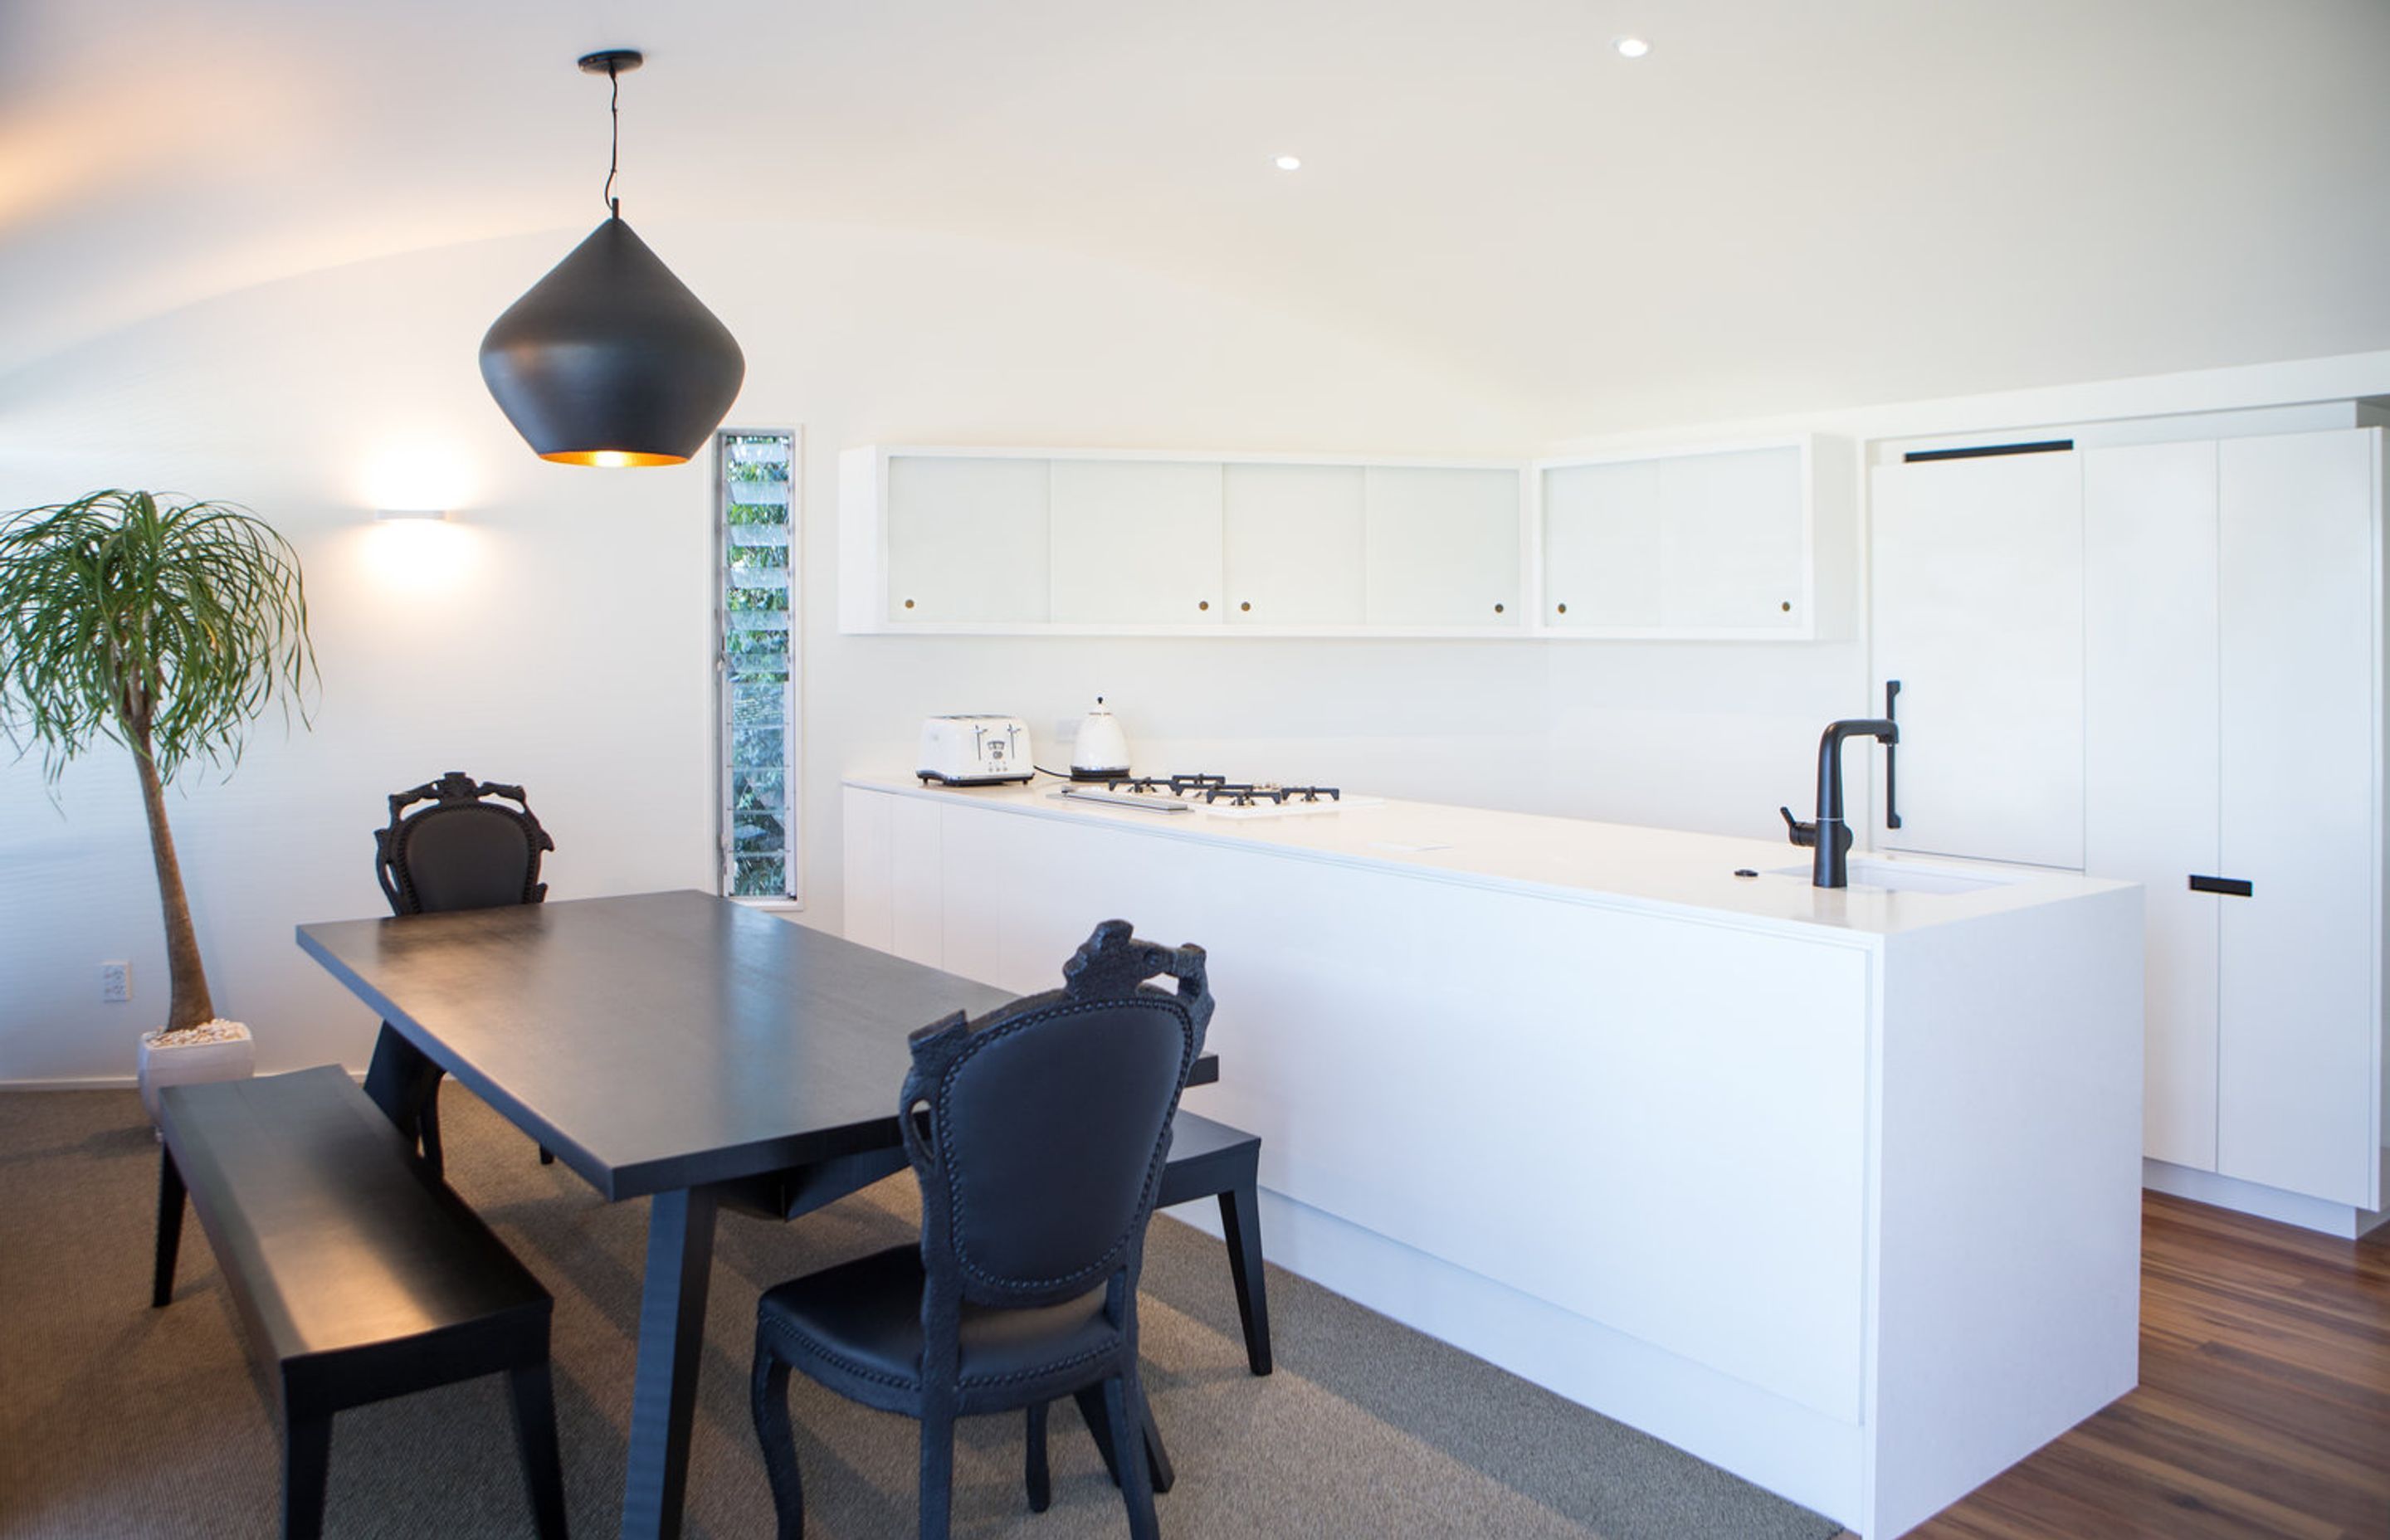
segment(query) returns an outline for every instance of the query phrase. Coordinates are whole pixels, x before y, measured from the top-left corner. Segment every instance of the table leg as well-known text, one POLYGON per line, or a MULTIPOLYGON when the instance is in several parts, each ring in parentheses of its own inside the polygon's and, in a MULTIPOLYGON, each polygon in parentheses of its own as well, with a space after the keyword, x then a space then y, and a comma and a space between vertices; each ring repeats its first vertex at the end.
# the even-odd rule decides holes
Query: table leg
POLYGON ((641 1301, 624 1507, 621 1532, 626 1540, 673 1540, 680 1534, 716 1216, 716 1194, 708 1187, 656 1193, 651 1199, 645 1278, 641 1301))
MULTIPOLYGON (((381 1025, 364 1084, 364 1090, 410 1141, 423 1134, 423 1113, 436 1096, 443 1072, 440 1066, 416 1047, 386 1021, 381 1025)), ((436 1134, 432 1152, 436 1161, 436 1134)))

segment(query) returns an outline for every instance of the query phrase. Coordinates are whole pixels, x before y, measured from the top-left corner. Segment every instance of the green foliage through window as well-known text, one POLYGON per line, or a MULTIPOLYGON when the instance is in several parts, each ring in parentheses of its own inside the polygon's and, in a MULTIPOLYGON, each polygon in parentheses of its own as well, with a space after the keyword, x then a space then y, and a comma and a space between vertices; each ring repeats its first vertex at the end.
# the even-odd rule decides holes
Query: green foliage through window
POLYGON ((796 880, 794 781, 795 704, 792 586, 794 434, 784 432, 724 432, 716 437, 721 511, 720 756, 723 795, 722 833, 725 891, 736 897, 794 897, 796 880))

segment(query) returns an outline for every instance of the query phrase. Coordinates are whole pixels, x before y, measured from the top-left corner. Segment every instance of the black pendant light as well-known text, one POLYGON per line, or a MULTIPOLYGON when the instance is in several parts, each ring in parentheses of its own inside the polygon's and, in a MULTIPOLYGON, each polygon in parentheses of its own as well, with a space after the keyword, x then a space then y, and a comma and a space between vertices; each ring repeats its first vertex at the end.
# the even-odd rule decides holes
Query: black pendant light
POLYGON ((481 373, 502 412, 542 458, 566 464, 617 467, 682 464, 699 452, 732 405, 744 378, 744 355, 731 333, 623 221, 611 189, 619 160, 619 76, 644 62, 636 50, 609 50, 579 58, 583 71, 606 74, 613 83, 614 146, 606 189, 607 219, 492 324, 480 347, 481 373))

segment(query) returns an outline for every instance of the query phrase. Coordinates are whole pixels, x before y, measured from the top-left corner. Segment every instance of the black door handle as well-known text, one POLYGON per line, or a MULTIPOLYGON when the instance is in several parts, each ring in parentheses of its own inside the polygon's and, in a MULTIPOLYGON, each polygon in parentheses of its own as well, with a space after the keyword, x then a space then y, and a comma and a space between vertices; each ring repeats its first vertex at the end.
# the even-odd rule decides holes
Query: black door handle
POLYGON ((2190 875, 2188 881, 2190 891, 2243 897, 2254 896, 2254 883, 2248 879, 2238 879, 2210 876, 2190 875))
MULTIPOLYGON (((1903 826, 1896 805, 1896 765, 1897 739, 1885 745, 1885 825, 1888 829, 1900 829, 1903 826)), ((1900 680, 1886 680, 1883 716, 1888 721, 1896 721, 1895 703, 1902 687, 1900 680)))

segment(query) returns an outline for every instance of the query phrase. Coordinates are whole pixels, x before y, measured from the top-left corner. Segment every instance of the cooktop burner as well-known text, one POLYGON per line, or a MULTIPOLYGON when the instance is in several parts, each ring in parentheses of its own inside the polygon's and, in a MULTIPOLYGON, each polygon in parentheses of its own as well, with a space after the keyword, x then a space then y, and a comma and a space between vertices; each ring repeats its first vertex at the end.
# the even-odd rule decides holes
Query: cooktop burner
POLYGON ((1109 778, 1100 782, 1073 782, 1052 794, 1055 798, 1135 807, 1161 813, 1180 813, 1199 810, 1217 816, 1246 817, 1330 813, 1350 806, 1374 805, 1378 799, 1347 799, 1339 788, 1316 785, 1288 785, 1232 780, 1224 776, 1200 773, 1109 778))

